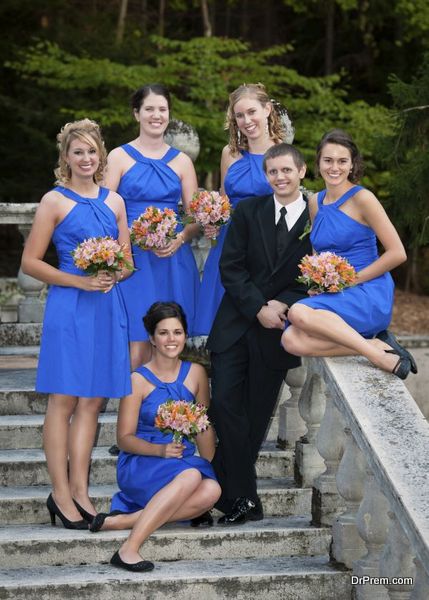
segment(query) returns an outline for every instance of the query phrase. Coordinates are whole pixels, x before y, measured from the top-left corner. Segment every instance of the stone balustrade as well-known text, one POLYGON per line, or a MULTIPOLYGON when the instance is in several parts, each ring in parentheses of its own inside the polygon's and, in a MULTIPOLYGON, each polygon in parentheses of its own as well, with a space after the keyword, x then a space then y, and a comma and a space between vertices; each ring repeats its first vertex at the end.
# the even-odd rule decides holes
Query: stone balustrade
MULTIPOLYGON (((332 559, 345 565, 351 572, 356 600, 400 599, 421 600, 429 598, 429 425, 401 380, 372 366, 363 358, 314 359, 304 359, 306 377, 300 375, 303 385, 298 404, 300 414, 308 430, 297 440, 296 427, 286 427, 286 446, 296 445, 296 479, 302 486, 313 488, 312 516, 314 524, 332 526, 332 559)), ((291 405, 291 421, 296 422, 296 408, 291 405)), ((289 406, 285 403, 286 424, 289 418, 289 406)))

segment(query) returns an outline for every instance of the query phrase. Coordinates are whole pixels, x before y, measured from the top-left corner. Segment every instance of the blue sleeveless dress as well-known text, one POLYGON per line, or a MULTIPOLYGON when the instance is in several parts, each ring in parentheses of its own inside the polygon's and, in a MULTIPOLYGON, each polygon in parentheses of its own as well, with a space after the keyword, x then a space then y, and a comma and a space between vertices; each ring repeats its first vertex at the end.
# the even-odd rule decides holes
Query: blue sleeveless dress
MULTIPOLYGON (((391 320, 394 295, 394 284, 390 273, 385 273, 380 276, 337 293, 324 293, 298 301, 315 309, 322 309, 331 311, 337 314, 354 329, 366 338, 371 338, 380 331, 387 328, 391 320)), ((359 186, 354 186, 335 202, 324 206, 323 201, 326 195, 326 189, 318 194, 318 212, 315 217, 310 238, 316 252, 331 251, 346 258, 359 272, 378 258, 377 243, 375 233, 370 227, 360 223, 341 211, 340 207, 351 197, 363 188, 359 186)))
MULTIPOLYGON (((210 249, 204 268, 194 327, 196 335, 208 335, 211 329, 217 311, 224 293, 219 270, 219 262, 228 226, 228 225, 222 227, 215 246, 210 249)), ((224 184, 225 192, 229 198, 233 208, 237 206, 240 201, 247 198, 272 194, 272 189, 267 180, 262 167, 263 154, 252 154, 246 151, 242 151, 242 158, 231 165, 226 174, 224 184)))
MULTIPOLYGON (((168 484, 180 473, 191 468, 198 469, 204 478, 216 479, 211 463, 205 459, 195 455, 195 445, 184 438, 183 443, 186 447, 183 452, 183 458, 166 458, 154 456, 130 454, 124 451, 120 452, 117 464, 117 480, 120 491, 113 496, 111 504, 111 510, 119 510, 126 513, 131 513, 142 509, 156 493, 168 484)), ((191 403, 195 401, 194 396, 183 383, 187 376, 191 367, 191 362, 182 362, 178 376, 176 381, 167 383, 161 381, 146 367, 141 367, 135 370, 156 387, 144 400, 141 404, 136 432, 136 437, 158 444, 166 444, 172 441, 172 434, 163 434, 153 425, 159 405, 170 399, 177 400, 185 400, 191 403)))
MULTIPOLYGON (((188 321, 188 332, 192 335, 196 304, 199 288, 199 272, 190 245, 184 243, 172 257, 159 258, 151 251, 145 251, 133 245, 134 264, 138 270, 121 285, 128 316, 130 341, 147 341, 149 337, 143 325, 142 318, 154 301, 175 301, 183 307, 188 321)), ((178 203, 182 194, 181 180, 168 164, 179 152, 176 148, 170 148, 162 159, 150 159, 145 157, 128 143, 122 147, 136 162, 122 177, 117 191, 125 201, 129 226, 149 206, 155 206, 161 209, 168 207, 178 213, 178 203)), ((183 230, 183 226, 179 225, 177 231, 183 230)))
MULTIPOLYGON (((49 290, 45 311, 35 391, 87 397, 118 397, 131 393, 131 384, 126 312, 120 288, 117 284, 109 293, 86 291, 71 287, 52 285, 49 290)), ((110 190, 101 187, 97 198, 85 198, 65 187, 55 187, 55 191, 77 203, 66 216, 55 228, 52 239, 57 251, 60 270, 69 273, 83 275, 83 271, 75 267, 71 253, 82 240, 92 237, 109 235, 115 239, 119 237, 114 213, 105 202, 110 190)))

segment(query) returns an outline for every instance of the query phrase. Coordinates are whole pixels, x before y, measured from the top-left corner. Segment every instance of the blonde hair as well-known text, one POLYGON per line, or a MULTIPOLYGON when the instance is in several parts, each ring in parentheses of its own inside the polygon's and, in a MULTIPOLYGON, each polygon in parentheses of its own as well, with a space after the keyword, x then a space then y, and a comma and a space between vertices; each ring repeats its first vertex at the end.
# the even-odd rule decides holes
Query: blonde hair
POLYGON ((76 121, 65 124, 57 136, 57 146, 59 154, 58 165, 54 172, 56 178, 55 185, 66 185, 70 182, 71 176, 71 170, 66 161, 66 157, 70 147, 71 142, 76 139, 95 147, 98 153, 100 161, 99 166, 94 176, 95 183, 99 184, 103 179, 104 171, 107 161, 107 154, 99 125, 94 121, 86 118, 81 120, 76 121))
POLYGON ((247 137, 240 132, 234 114, 234 105, 242 98, 248 96, 254 97, 264 108, 269 102, 272 107, 267 119, 268 133, 271 140, 276 144, 282 142, 285 135, 285 132, 282 123, 275 107, 267 94, 265 87, 261 82, 256 84, 242 84, 229 95, 229 103, 226 115, 225 126, 225 130, 229 130, 229 142, 228 144, 232 154, 237 154, 242 150, 246 150, 249 148, 247 137))

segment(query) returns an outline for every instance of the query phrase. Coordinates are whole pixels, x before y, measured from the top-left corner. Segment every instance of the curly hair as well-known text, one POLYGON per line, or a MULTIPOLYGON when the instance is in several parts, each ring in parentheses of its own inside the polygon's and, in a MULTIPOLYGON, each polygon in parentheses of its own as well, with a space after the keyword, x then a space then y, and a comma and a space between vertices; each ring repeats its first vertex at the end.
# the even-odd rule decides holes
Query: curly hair
POLYGON ((56 178, 55 185, 66 185, 70 182, 71 176, 71 170, 66 159, 71 143, 74 139, 78 139, 83 142, 88 144, 92 147, 95 147, 99 156, 99 166, 94 176, 94 181, 98 184, 102 181, 107 161, 107 154, 99 125, 94 121, 86 118, 81 120, 76 121, 65 124, 57 136, 57 146, 59 154, 58 165, 54 172, 56 178))
POLYGON ((315 173, 317 177, 319 174, 319 165, 323 148, 328 144, 335 144, 340 145, 349 150, 351 156, 352 168, 348 176, 348 180, 353 183, 357 183, 361 178, 364 172, 364 164, 362 156, 358 148, 350 135, 343 130, 337 128, 331 130, 324 134, 316 149, 316 158, 315 173))
POLYGON ((285 134, 283 126, 275 104, 271 101, 263 84, 259 83, 256 84, 242 84, 229 95, 229 104, 227 110, 224 130, 229 130, 229 147, 233 155, 237 154, 242 150, 248 150, 248 138, 239 131, 234 113, 234 105, 242 98, 247 96, 254 97, 264 108, 269 102, 272 108, 267 120, 269 137, 277 144, 283 141, 285 134))

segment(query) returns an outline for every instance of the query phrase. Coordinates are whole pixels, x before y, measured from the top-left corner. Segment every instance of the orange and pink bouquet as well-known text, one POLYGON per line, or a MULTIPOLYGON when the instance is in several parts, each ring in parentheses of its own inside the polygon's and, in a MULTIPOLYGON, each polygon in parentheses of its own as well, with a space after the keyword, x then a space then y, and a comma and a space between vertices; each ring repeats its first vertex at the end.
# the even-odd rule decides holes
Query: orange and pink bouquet
POLYGON ((132 224, 130 230, 130 238, 132 243, 145 250, 149 250, 153 248, 160 249, 168 245, 169 241, 176 237, 177 217, 173 209, 165 208, 162 210, 153 206, 149 206, 132 224))
MULTIPOLYGON (((190 213, 187 218, 187 222, 196 223, 203 227, 207 225, 212 225, 220 228, 228 222, 231 216, 232 209, 229 199, 226 195, 222 195, 216 191, 211 192, 204 190, 194 194, 189 207, 190 213)), ((216 245, 216 238, 212 238, 212 245, 216 245)))
POLYGON ((298 266, 302 273, 296 280, 303 283, 309 287, 309 291, 313 294, 318 294, 327 292, 332 293, 341 291, 345 288, 356 284, 357 275, 355 269, 346 259, 331 252, 322 252, 318 254, 309 255, 305 255, 298 266))
POLYGON ((173 433, 173 442, 180 443, 185 437, 193 442, 196 435, 206 430, 210 424, 207 414, 207 408, 203 405, 195 403, 190 403, 182 400, 176 401, 171 399, 159 406, 155 420, 155 426, 163 433, 173 433))
POLYGON ((116 240, 109 236, 97 237, 89 238, 80 243, 71 253, 76 267, 83 270, 89 275, 95 275, 100 271, 107 271, 111 272, 120 271, 125 268, 133 272, 134 268, 130 260, 130 254, 125 244, 121 244, 116 240))

